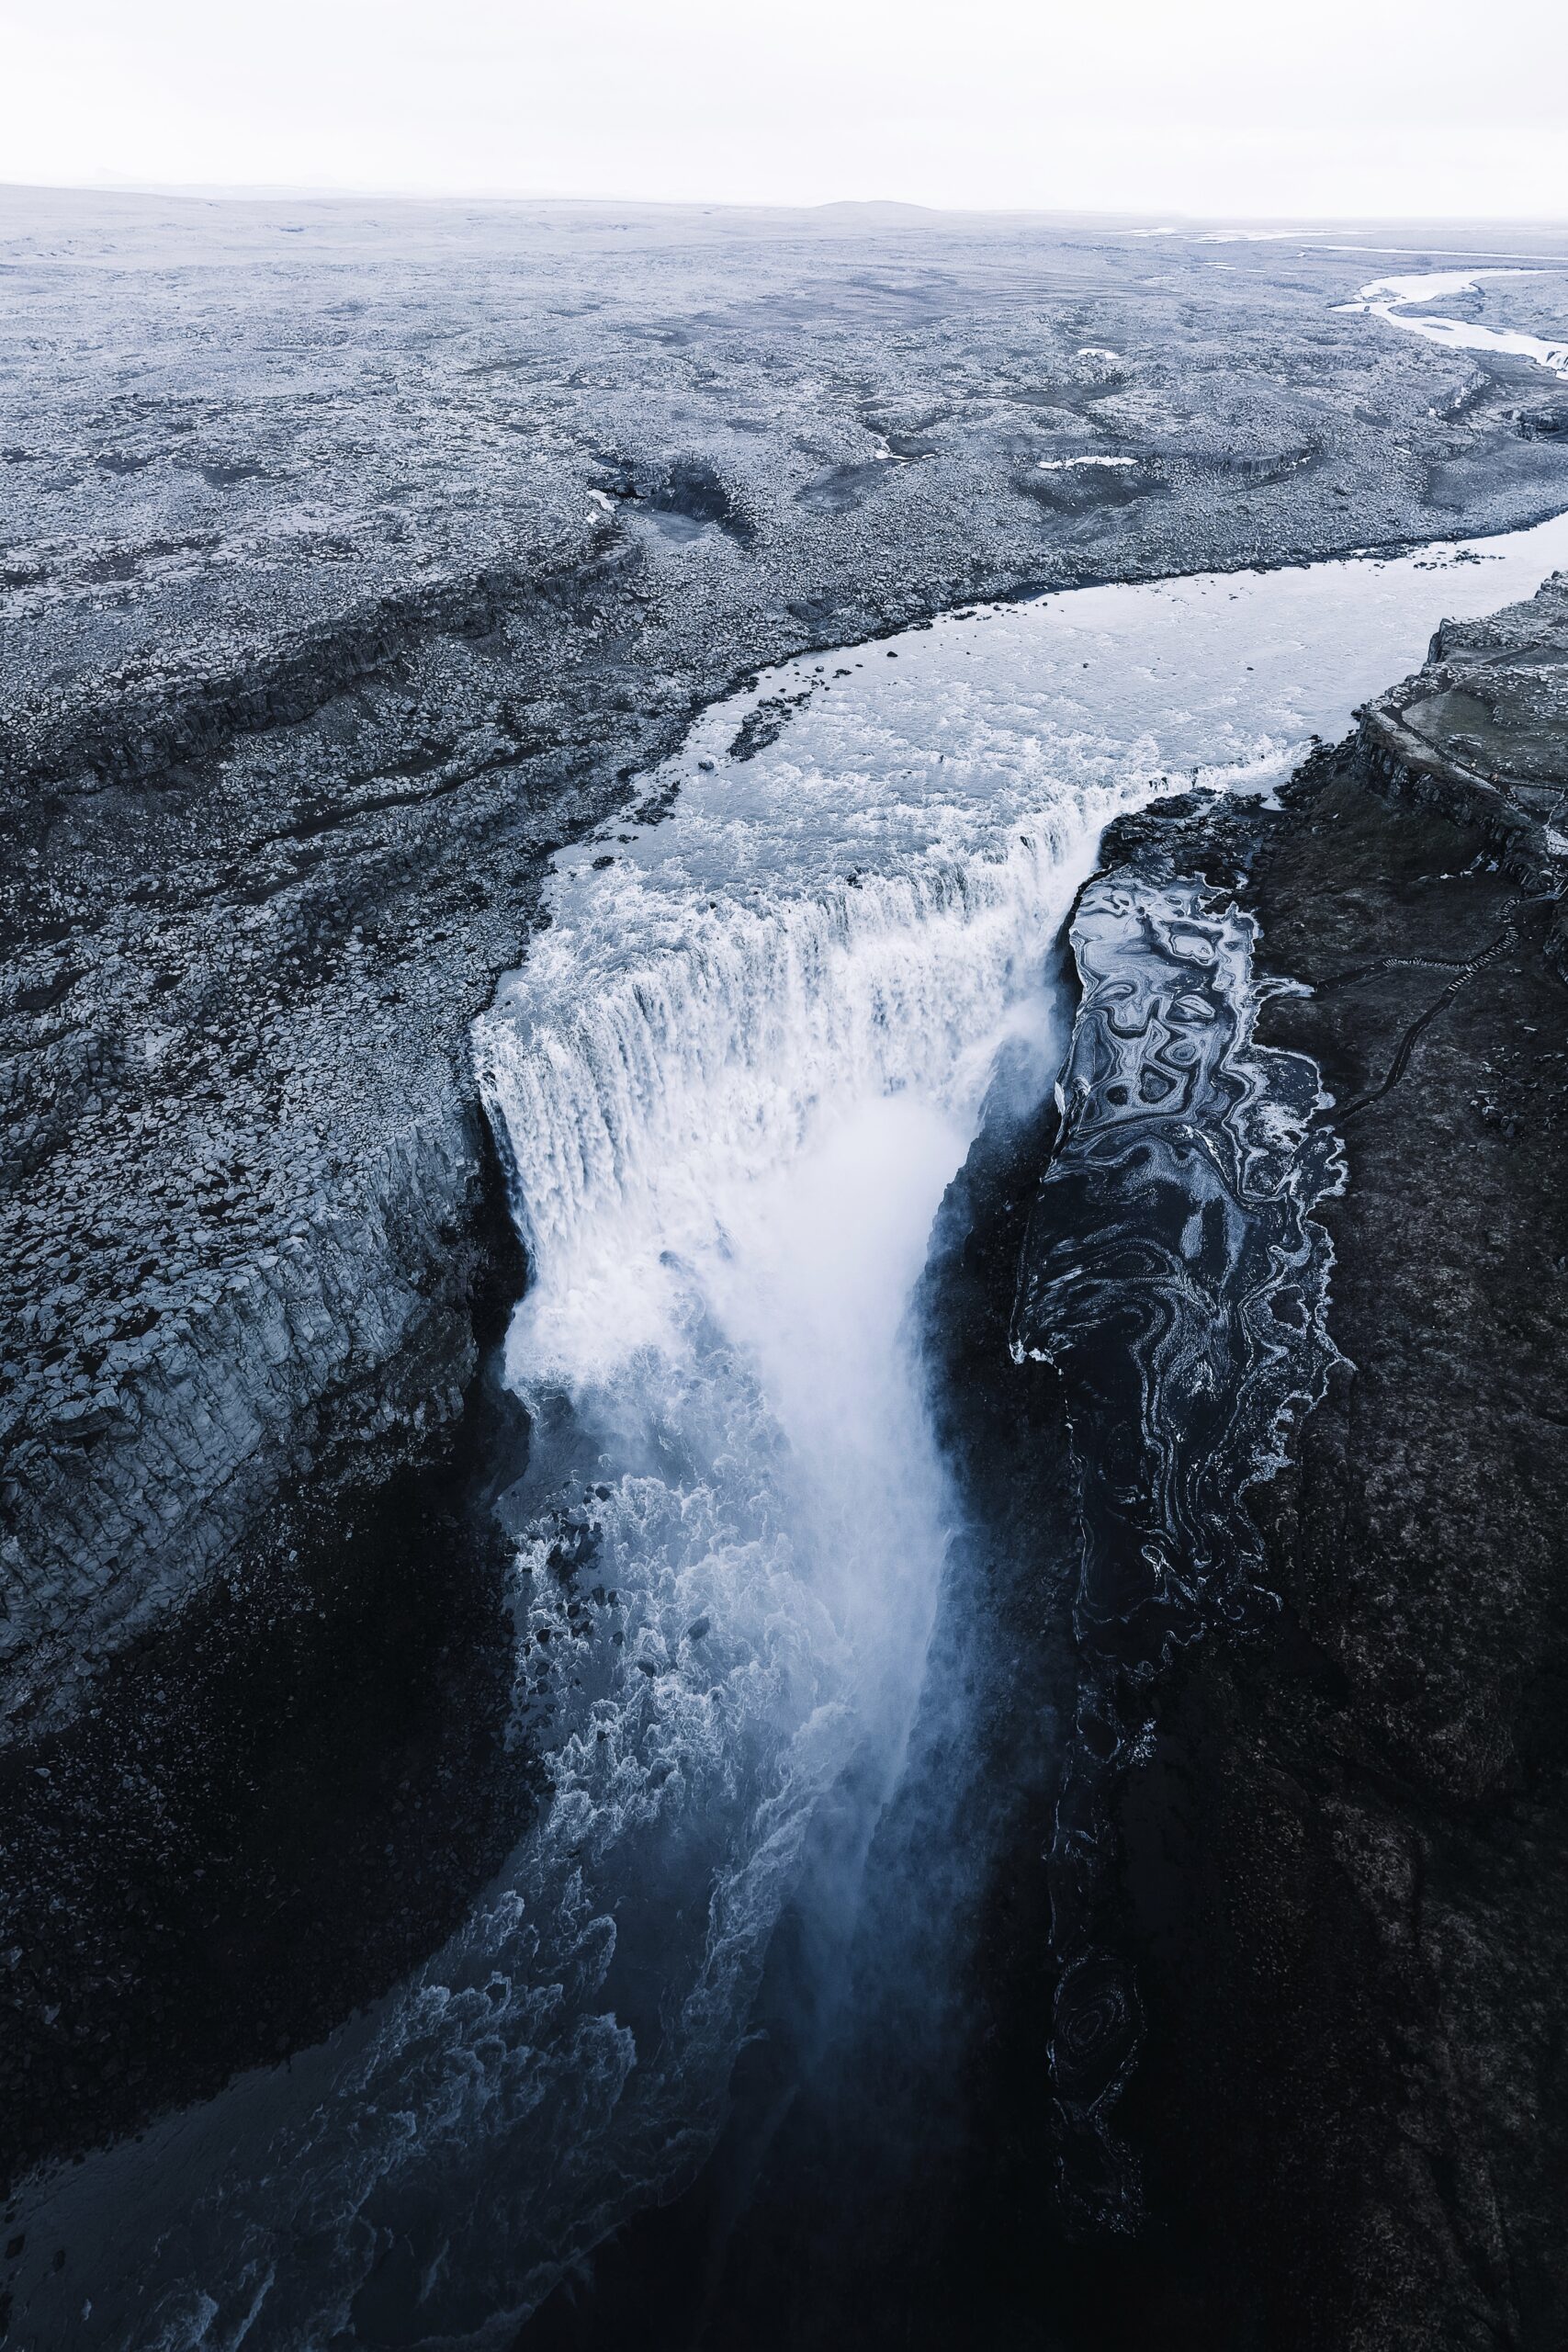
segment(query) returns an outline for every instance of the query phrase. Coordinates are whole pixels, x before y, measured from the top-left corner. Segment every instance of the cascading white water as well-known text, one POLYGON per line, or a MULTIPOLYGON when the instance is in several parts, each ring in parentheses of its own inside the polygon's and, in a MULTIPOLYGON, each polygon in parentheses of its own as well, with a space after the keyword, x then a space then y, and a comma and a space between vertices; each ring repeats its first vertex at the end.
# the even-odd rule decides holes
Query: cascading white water
MULTIPOLYGON (((826 1951, 850 1924, 855 1873, 911 1713, 947 1533, 946 1493, 900 1324, 943 1187, 961 1160, 1002 1037, 1048 1030, 1043 962, 1119 784, 1038 813, 994 859, 965 860, 939 838, 902 868, 829 879, 813 866, 797 896, 786 864, 759 904, 714 898, 689 878, 687 827, 677 818, 648 861, 580 892, 609 962, 599 991, 581 992, 592 952, 565 878, 543 951, 506 989, 479 1038, 484 1091, 513 1162, 533 1278, 507 1345, 507 1374, 539 1417, 569 1399, 573 1476, 531 1478, 522 1606, 531 1631, 528 1730, 576 1733, 570 1784, 588 1804, 596 1869, 626 1888, 659 1884, 659 1916, 616 1960, 616 2014, 637 2010, 637 1972, 681 2001, 680 2018, 641 2005, 637 2103, 693 2120, 719 2098, 770 1933, 819 1813, 829 1811, 831 1859, 817 1853, 815 1937, 826 1951), (590 1584, 617 1600, 571 1628, 550 1565, 565 1510, 593 1546, 590 1584), (671 886, 686 899, 682 944, 668 940, 671 886)), ((732 824, 716 785, 688 813, 732 824)))
POLYGON ((459 1931, 413 1978, 314 2050, 39 2186, 20 2212, 16 2341, 116 2347, 510 2345, 517 2322, 617 2220, 690 2173, 711 2141, 770 1934, 810 1854, 821 1950, 829 1962, 854 1900, 856 1867, 913 1708, 950 1507, 899 1332, 934 1209, 964 1153, 999 1043, 1021 1035, 1049 1062, 1051 945, 1107 816, 1195 775, 1267 788, 1370 694, 1415 665, 1438 616, 1493 610, 1568 560, 1568 519, 1472 548, 1081 592, 947 620, 882 647, 795 663, 706 715, 649 791, 674 813, 558 857, 548 925, 478 1029, 475 1053, 497 1132, 511 1156, 533 1278, 508 1341, 508 1374, 535 1409, 535 1456, 516 1505, 519 1715, 548 1776, 542 1815, 459 1931), (58 2277, 46 2256, 63 2243, 84 2252, 58 2277))
POLYGON ((964 1126, 992 1057, 996 1023, 1041 983, 1043 912, 1062 900, 1063 878, 1093 819, 1115 803, 1105 790, 1034 819, 1006 854, 987 864, 935 850, 909 871, 873 875, 761 910, 694 898, 684 943, 644 944, 649 891, 642 872, 592 892, 594 920, 617 944, 617 964, 591 1000, 581 997, 586 945, 580 922, 564 914, 479 1032, 485 1096, 508 1144, 534 1275, 508 1360, 521 1380, 606 1374, 641 1347, 668 1344, 685 1273, 671 1260, 713 1251, 750 1187, 808 1152, 843 1110, 908 1091, 964 1126))

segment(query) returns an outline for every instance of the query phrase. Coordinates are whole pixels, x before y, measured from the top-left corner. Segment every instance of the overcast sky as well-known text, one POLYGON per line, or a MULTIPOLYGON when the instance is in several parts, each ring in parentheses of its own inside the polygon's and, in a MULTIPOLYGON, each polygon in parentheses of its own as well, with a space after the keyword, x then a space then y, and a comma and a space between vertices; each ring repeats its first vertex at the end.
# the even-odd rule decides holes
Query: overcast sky
POLYGON ((1568 0, 0 0, 0 179, 64 183, 185 183, 793 202, 887 197, 936 205, 1268 215, 1478 215, 1568 219, 1568 0))

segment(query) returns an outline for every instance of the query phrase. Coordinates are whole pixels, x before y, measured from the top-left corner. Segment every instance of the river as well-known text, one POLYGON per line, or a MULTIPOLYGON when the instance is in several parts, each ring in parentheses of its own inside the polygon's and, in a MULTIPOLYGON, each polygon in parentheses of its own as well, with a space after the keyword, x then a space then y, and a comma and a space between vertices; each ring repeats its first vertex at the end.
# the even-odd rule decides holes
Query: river
POLYGON ((1568 381, 1568 335, 1552 342, 1523 333, 1427 313, 1423 306, 1435 301, 1478 291, 1483 281, 1508 280, 1541 276, 1542 270, 1514 266, 1445 272, 1426 272, 1382 278, 1362 288, 1356 301, 1337 306, 1342 311, 1369 313, 1447 348, 1473 350, 1529 360, 1568 381))

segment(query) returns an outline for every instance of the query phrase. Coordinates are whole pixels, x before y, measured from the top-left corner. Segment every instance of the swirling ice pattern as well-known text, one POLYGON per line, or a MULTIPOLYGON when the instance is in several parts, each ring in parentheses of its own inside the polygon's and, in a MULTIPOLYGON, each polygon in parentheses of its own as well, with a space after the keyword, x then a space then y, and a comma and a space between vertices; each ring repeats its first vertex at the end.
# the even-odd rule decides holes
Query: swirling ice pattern
POLYGON ((1135 2166, 1110 2120, 1135 2060, 1141 2028, 1136 1985, 1105 1937, 1102 1914, 1114 1853, 1109 1803, 1134 1749, 1148 1686, 1178 1648, 1256 1606, 1263 1549, 1246 1497, 1280 1464, 1292 1416, 1316 1399, 1337 1354, 1325 1326, 1332 1246, 1311 1211, 1343 1181, 1339 1143, 1319 1118, 1319 1073, 1306 1058, 1257 1044, 1252 920, 1193 882, 1163 885, 1116 874, 1089 886, 1071 929, 1084 993, 1062 1082, 1062 1128, 1032 1215, 1015 1307, 1013 1350, 1057 1365, 1065 1381, 1080 1492, 1082 1561, 1074 1616, 1081 1666, 1076 1731, 1048 1859, 1058 1978, 1052 2065, 1066 2147, 1064 2192, 1081 2220, 1095 2227, 1134 2227, 1140 2208, 1135 2166))

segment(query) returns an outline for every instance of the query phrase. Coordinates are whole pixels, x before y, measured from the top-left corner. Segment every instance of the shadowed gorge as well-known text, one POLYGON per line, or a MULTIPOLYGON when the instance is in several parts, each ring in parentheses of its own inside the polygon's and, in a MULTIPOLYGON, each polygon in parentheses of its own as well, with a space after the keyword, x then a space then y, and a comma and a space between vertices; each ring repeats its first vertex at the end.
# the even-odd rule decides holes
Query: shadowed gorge
POLYGON ((1556 2352, 1568 2298, 1562 1411, 1568 498, 1552 324, 1568 245, 1553 230, 1514 266, 1479 230, 1409 231, 1408 277, 1364 234, 905 212, 10 194, 7 260, 4 732, 5 1373, 0 1714, 1 2337, 7 2352, 1112 2352, 1141 2341, 1212 2352, 1556 2352))

